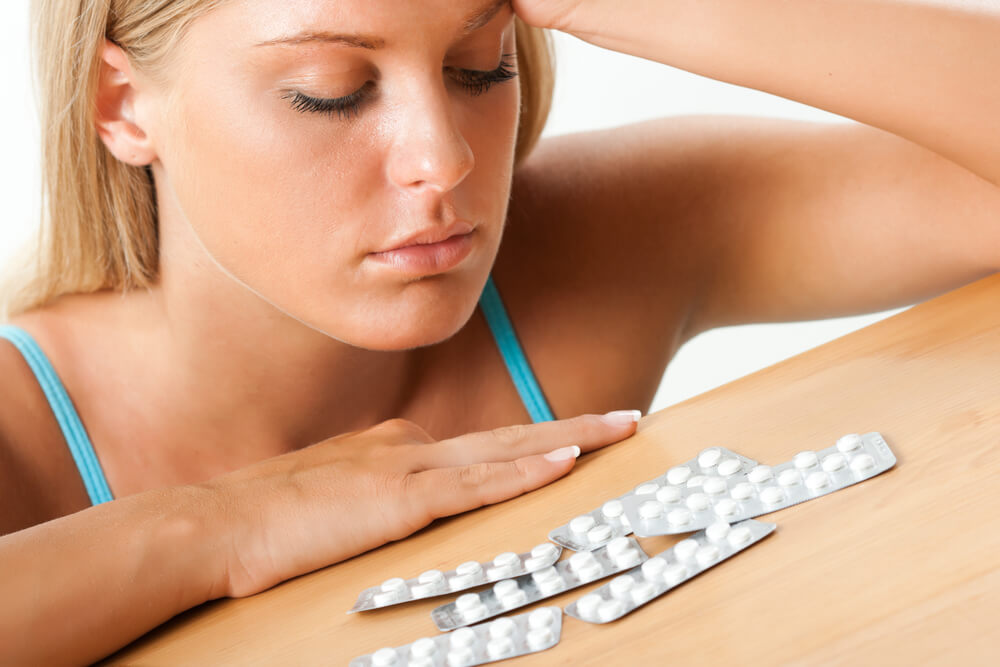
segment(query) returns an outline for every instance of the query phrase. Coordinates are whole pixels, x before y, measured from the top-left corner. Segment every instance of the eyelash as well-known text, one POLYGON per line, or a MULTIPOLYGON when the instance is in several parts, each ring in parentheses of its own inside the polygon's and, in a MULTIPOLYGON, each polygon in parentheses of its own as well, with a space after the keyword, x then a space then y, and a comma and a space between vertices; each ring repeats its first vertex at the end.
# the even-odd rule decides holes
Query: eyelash
MULTIPOLYGON (((306 113, 318 113, 345 119, 357 116, 362 103, 367 96, 370 89, 374 86, 373 82, 368 82, 358 90, 346 96, 335 98, 316 98, 305 95, 297 91, 289 91, 281 97, 289 100, 294 110, 306 113)), ((496 69, 489 71, 458 69, 457 82, 461 85, 474 97, 487 92, 494 84, 506 82, 518 76, 518 72, 514 69, 513 53, 502 54, 501 63, 496 69)))

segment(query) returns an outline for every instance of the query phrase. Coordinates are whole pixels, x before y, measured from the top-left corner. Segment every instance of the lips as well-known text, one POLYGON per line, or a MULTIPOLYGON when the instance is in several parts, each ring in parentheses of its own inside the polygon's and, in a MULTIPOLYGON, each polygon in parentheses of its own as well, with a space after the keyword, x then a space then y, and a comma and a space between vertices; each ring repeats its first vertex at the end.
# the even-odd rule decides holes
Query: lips
POLYGON ((372 261, 396 272, 413 277, 422 277, 444 273, 456 267, 470 254, 474 244, 475 228, 469 222, 459 221, 446 226, 424 229, 400 239, 392 241, 386 250, 370 253, 369 257, 372 261))

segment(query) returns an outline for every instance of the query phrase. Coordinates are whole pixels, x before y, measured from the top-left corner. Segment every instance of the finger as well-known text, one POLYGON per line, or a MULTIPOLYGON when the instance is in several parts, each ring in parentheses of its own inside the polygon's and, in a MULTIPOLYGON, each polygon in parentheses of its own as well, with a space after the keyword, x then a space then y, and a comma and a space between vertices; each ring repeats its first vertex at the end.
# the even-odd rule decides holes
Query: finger
POLYGON ((418 456, 424 468, 438 468, 469 465, 477 463, 511 461, 518 458, 549 452, 562 447, 574 445, 580 447, 582 452, 588 452, 631 436, 635 431, 641 412, 636 410, 615 411, 604 415, 584 415, 569 419, 526 425, 507 426, 489 431, 465 435, 421 447, 418 456))
POLYGON ((538 488, 568 473, 573 467, 582 449, 576 446, 561 447, 546 454, 533 455, 509 461, 476 463, 466 466, 433 469, 411 474, 408 478, 407 497, 417 511, 422 513, 421 520, 428 521, 441 517, 448 516, 505 500, 538 488))

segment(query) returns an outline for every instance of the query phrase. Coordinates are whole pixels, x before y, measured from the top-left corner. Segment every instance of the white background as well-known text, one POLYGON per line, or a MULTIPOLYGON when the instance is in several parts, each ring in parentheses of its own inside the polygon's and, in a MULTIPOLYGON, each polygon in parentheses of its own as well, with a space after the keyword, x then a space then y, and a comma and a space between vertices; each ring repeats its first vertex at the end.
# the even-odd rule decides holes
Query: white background
MULTIPOLYGON (((842 123, 844 119, 780 98, 698 77, 663 65, 599 49, 568 36, 556 34, 557 81, 554 105, 545 136, 608 127, 662 116, 705 113, 735 113, 842 123)), ((30 83, 27 0, 6 0, 0 4, 0 61, 3 65, 0 110, 0 200, 3 204, 0 226, 0 271, 14 250, 29 236, 37 218, 39 184, 38 171, 38 132, 30 83)), ((823 343, 892 313, 804 323, 753 325, 721 329, 703 334, 684 346, 670 365, 653 405, 656 410, 823 343)))

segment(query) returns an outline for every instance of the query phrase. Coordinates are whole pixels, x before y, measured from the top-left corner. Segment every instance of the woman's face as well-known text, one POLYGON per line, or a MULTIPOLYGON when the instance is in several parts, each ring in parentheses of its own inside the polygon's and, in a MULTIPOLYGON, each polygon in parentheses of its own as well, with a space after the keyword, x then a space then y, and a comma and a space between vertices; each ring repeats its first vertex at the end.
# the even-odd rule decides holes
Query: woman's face
POLYGON ((170 69, 170 104, 163 105, 157 151, 168 189, 204 247, 227 273, 282 311, 338 339, 369 349, 400 349, 434 343, 454 334, 470 316, 497 251, 507 210, 519 108, 513 15, 508 3, 473 0, 242 0, 226 3, 193 22, 170 69))

